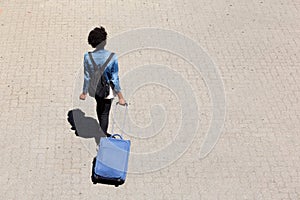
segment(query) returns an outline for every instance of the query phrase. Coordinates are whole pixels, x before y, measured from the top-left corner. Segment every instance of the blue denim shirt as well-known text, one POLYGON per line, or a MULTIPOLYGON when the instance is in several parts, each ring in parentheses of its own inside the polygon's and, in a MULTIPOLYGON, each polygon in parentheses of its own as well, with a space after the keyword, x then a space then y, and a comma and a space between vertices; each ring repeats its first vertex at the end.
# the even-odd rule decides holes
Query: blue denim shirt
MULTIPOLYGON (((108 64, 103 74, 105 77, 107 81, 111 81, 113 84, 113 90, 117 93, 121 91, 120 84, 119 86, 118 66, 118 60, 116 55, 116 53, 108 64)), ((90 73, 94 73, 94 67, 89 57, 89 56, 87 51, 84 55, 84 76, 83 93, 87 94, 89 86, 90 78, 90 73)), ((92 55, 94 60, 97 65, 98 69, 103 65, 111 53, 111 52, 108 51, 104 49, 101 49, 93 52, 92 51, 92 55)))

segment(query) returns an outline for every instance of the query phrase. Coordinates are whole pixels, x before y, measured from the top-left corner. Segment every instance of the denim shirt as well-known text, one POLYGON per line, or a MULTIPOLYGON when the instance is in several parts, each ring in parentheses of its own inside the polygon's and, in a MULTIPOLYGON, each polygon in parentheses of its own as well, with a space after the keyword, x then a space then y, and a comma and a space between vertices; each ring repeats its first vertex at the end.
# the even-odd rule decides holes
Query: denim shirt
MULTIPOLYGON (((119 86, 118 66, 118 60, 116 55, 115 54, 106 67, 106 68, 103 74, 108 82, 111 81, 113 85, 113 90, 117 93, 121 91, 120 84, 119 86)), ((83 93, 87 94, 88 92, 89 85, 90 79, 90 73, 94 73, 94 67, 89 57, 88 53, 87 51, 84 55, 84 76, 83 93)), ((101 50, 93 51, 92 54, 93 58, 97 66, 99 70, 102 65, 103 65, 111 53, 111 52, 108 51, 104 49, 99 49, 101 50)))

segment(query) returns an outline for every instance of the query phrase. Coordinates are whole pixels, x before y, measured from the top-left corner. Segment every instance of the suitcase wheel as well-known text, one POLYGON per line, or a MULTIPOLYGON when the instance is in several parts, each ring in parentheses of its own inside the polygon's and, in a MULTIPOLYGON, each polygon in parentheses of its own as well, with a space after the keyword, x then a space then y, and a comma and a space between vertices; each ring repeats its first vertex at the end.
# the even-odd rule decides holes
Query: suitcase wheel
POLYGON ((95 179, 94 175, 91 176, 92 182, 93 184, 97 184, 96 180, 95 179))

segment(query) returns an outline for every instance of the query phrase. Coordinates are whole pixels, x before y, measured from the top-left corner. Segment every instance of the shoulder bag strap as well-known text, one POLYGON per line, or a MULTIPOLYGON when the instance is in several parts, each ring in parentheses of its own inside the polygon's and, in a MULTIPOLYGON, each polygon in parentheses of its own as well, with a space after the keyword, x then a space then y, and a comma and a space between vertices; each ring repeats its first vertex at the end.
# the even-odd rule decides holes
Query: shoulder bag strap
MULTIPOLYGON (((108 64, 114 55, 114 53, 111 53, 110 55, 104 64, 101 66, 100 71, 100 75, 101 77, 108 64)), ((96 72, 97 68, 97 65, 94 60, 92 56, 91 52, 88 53, 91 61, 94 68, 94 72, 96 72)))
POLYGON ((106 68, 109 62, 110 62, 114 55, 114 53, 111 53, 110 55, 104 64, 102 65, 100 71, 101 69, 100 73, 101 71, 100 75, 101 73, 101 77, 106 68))
POLYGON ((97 65, 94 60, 91 53, 92 52, 88 52, 89 57, 92 63, 94 70, 95 73, 97 69, 96 67, 97 65))

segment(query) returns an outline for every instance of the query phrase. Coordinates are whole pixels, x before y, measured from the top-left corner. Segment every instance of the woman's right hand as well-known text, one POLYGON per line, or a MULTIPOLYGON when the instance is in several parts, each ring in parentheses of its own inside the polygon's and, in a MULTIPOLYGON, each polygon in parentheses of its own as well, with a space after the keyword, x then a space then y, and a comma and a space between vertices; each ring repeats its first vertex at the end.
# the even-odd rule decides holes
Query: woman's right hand
POLYGON ((126 102, 121 92, 119 92, 117 93, 119 100, 118 104, 119 103, 121 105, 125 106, 126 104, 126 102))
POLYGON ((120 98, 119 100, 119 104, 124 106, 126 103, 125 99, 124 98, 120 98))

